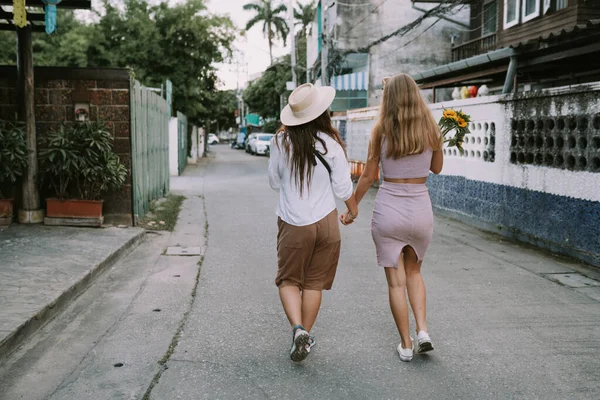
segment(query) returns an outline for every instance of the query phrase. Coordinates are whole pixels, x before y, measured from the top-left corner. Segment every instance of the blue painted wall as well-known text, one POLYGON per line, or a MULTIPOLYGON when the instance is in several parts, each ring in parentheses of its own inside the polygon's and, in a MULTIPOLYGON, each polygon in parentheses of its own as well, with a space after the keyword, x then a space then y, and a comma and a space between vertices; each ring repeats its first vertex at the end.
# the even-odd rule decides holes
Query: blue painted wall
POLYGON ((600 202, 589 201, 513 187, 467 179, 459 176, 439 175, 431 175, 428 181, 431 199, 436 211, 497 233, 542 247, 554 252, 571 256, 595 266, 600 266, 600 202))

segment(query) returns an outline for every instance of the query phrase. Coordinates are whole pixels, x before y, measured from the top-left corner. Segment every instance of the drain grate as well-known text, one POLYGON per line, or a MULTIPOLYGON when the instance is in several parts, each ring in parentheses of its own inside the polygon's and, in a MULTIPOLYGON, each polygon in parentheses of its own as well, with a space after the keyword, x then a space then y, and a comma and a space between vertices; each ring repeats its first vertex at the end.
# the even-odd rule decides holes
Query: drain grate
POLYGON ((568 287, 575 288, 600 287, 600 282, 586 277, 577 273, 561 273, 559 274, 546 274, 547 278, 568 287))
POLYGON ((165 255, 170 256, 199 256, 201 253, 201 247, 197 246, 171 246, 166 249, 165 255))

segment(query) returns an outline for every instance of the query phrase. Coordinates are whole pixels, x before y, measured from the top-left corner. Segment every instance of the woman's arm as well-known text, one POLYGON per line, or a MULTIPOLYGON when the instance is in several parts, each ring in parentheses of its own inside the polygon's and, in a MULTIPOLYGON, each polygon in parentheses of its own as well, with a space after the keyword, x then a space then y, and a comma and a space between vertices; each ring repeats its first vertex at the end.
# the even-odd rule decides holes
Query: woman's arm
POLYGON ((333 191, 335 196, 345 201, 346 205, 353 215, 358 216, 358 206, 355 200, 352 192, 353 190, 353 186, 351 176, 350 166, 345 154, 341 146, 337 146, 333 158, 331 176, 331 182, 333 191))
POLYGON ((274 136, 271 141, 270 146, 270 154, 268 166, 268 170, 269 182, 272 189, 279 192, 281 185, 281 178, 279 170, 279 163, 280 151, 277 145, 277 136, 274 136))
POLYGON ((379 158, 368 160, 361 176, 359 179, 356 189, 350 200, 352 205, 356 207, 356 212, 351 208, 347 204, 349 212, 343 214, 340 218, 341 222, 345 225, 351 224, 358 215, 358 205, 364 196, 372 186, 377 178, 379 170, 379 158))
POLYGON ((443 154, 442 150, 438 150, 433 152, 430 168, 430 171, 434 173, 434 174, 438 174, 442 171, 443 165, 443 154))
POLYGON ((358 205, 364 196, 373 185, 378 176, 379 168, 379 158, 373 159, 367 161, 364 169, 358 182, 354 195, 356 199, 357 205, 358 205))

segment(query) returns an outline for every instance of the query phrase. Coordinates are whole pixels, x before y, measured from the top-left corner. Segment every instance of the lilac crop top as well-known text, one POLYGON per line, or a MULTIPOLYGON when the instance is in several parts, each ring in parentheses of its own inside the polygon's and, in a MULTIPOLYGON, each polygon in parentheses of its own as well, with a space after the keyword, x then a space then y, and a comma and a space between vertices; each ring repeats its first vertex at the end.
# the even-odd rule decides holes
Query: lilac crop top
POLYGON ((382 177, 390 179, 403 179, 427 177, 430 170, 433 152, 431 148, 426 149, 423 153, 419 154, 404 156, 396 160, 386 157, 387 151, 387 141, 383 140, 381 148, 380 161, 381 159, 382 177))

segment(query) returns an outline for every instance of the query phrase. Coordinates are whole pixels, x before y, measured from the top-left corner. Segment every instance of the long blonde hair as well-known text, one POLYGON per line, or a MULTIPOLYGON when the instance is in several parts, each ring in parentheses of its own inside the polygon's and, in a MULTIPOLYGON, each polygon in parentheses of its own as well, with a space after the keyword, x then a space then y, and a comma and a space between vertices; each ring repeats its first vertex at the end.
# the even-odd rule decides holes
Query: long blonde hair
POLYGON ((432 115, 427 105, 421 96, 420 89, 414 80, 408 74, 400 74, 390 78, 384 79, 383 99, 378 120, 372 132, 369 154, 369 159, 379 159, 381 151, 382 141, 387 138, 387 158, 397 159, 407 155, 423 153, 428 147, 434 150, 440 150, 442 146, 442 140, 439 128, 432 115))

